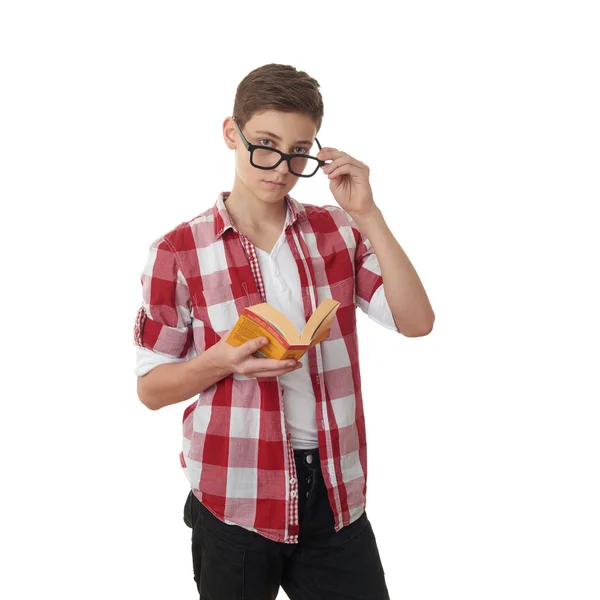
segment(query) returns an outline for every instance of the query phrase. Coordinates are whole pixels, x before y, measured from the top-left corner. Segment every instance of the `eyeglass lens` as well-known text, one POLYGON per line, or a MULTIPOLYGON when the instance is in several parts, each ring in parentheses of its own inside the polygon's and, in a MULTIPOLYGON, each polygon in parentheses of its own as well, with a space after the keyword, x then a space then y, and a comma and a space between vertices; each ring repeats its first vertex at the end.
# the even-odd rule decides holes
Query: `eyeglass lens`
MULTIPOLYGON (((301 157, 295 156, 290 161, 290 171, 296 174, 303 175, 312 175, 318 170, 319 166, 318 160, 312 157, 301 157)), ((266 168, 272 168, 280 161, 281 155, 273 150, 265 148, 266 149, 254 149, 251 159, 255 166, 266 168)))

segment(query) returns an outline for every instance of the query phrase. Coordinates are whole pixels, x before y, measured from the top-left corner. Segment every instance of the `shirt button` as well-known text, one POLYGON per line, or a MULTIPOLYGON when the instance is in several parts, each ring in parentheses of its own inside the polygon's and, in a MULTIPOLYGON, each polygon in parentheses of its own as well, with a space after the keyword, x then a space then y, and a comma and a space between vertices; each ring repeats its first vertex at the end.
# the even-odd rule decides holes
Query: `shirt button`
POLYGON ((297 491, 295 490, 294 489, 291 493, 291 497, 294 498, 297 496, 297 491))
POLYGON ((308 464, 311 464, 313 462, 313 458, 312 454, 308 454, 306 457, 306 460, 308 464))
POLYGON ((290 480, 290 484, 292 484, 292 485, 296 483, 297 479, 296 481, 296 478, 292 477, 290 480))

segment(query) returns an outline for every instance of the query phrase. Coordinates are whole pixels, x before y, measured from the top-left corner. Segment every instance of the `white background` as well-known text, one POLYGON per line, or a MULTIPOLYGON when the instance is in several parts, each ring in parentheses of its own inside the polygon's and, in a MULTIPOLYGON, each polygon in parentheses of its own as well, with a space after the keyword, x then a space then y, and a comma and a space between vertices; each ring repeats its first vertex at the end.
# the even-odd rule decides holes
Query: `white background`
MULTIPOLYGON (((250 70, 270 62, 291 64, 319 80, 326 108, 319 141, 346 151, 369 165, 376 202, 421 277, 437 317, 431 335, 410 340, 359 316, 360 349, 369 445, 368 507, 393 600, 599 599, 600 595, 600 446, 598 232, 600 108, 598 20, 593 2, 331 2, 218 3, 105 1, 101 2, 6 2, 0 10, 0 164, 2 287, 2 483, 0 596, 11 600, 48 597, 65 599, 195 599, 189 532, 182 519, 188 485, 179 464, 182 413, 193 400, 152 413, 137 400, 132 330, 141 295, 140 277, 151 241, 208 208, 233 182, 233 156, 222 139, 222 121, 231 114, 236 86, 250 70)), ((334 202, 324 175, 296 185, 294 198, 320 205, 334 202)))

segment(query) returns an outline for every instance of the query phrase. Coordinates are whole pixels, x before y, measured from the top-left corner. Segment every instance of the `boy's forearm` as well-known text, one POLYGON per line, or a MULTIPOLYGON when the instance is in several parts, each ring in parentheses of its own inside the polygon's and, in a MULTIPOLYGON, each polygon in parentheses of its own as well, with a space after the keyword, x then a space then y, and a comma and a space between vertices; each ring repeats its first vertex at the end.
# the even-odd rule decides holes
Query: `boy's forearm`
POLYGON ((188 400, 232 373, 221 364, 214 346, 199 355, 185 362, 163 364, 153 368, 149 373, 138 378, 138 396, 143 404, 152 410, 157 410, 166 406, 188 400))

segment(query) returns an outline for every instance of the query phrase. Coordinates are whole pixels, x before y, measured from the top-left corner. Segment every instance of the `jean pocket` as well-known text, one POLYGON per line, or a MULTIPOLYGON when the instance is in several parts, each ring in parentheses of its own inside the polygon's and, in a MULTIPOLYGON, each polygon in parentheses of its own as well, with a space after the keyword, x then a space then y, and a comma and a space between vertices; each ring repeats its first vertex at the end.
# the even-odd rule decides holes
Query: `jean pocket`
POLYGON ((192 490, 190 490, 184 506, 183 517, 184 523, 189 527, 193 529, 195 524, 198 517, 197 503, 199 502, 194 495, 192 490))
POLYGON ((190 490, 184 506, 183 514, 183 518, 184 522, 188 527, 193 528, 193 523, 191 513, 191 508, 192 498, 193 492, 190 490))

